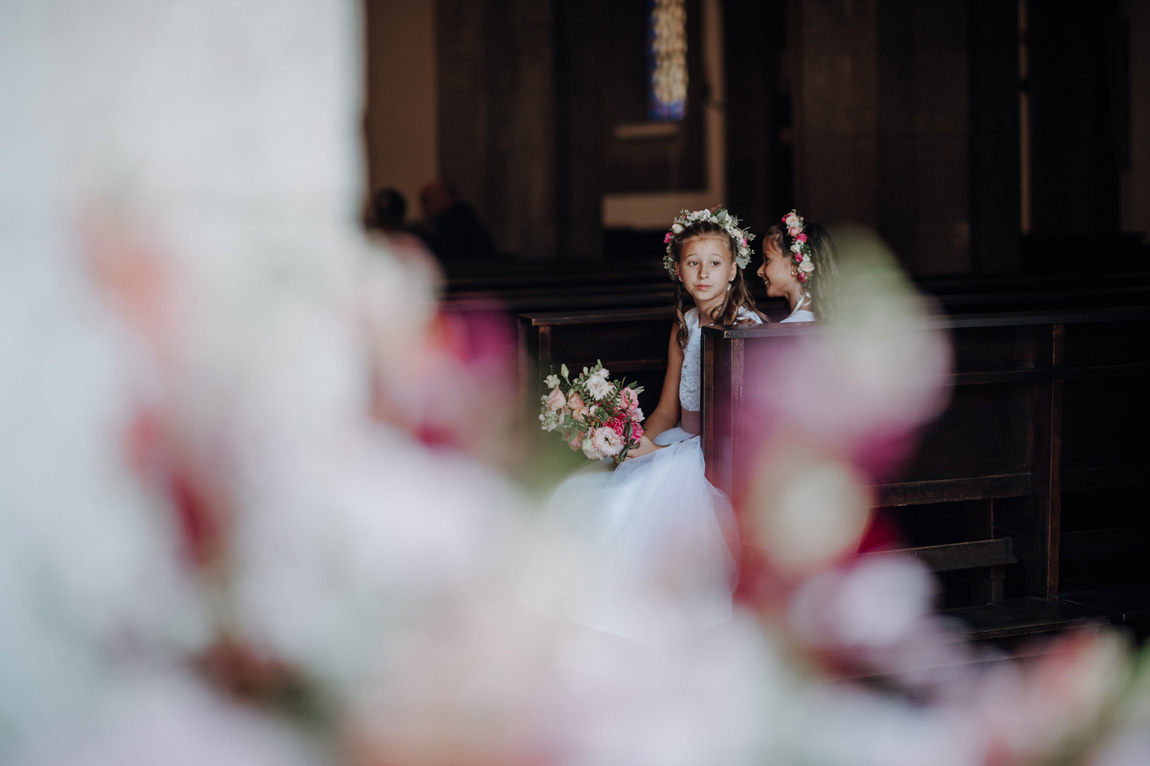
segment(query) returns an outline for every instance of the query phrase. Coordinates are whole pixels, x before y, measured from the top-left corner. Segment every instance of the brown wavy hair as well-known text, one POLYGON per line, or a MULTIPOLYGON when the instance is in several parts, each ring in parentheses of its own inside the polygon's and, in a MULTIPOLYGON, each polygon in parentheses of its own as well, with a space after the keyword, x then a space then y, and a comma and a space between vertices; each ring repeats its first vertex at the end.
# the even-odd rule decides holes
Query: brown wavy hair
MULTIPOLYGON (((746 309, 760 316, 744 279, 743 268, 736 266, 736 274, 721 306, 714 310, 708 319, 714 324, 725 325, 735 324, 741 308, 746 309)), ((671 255, 678 264, 684 246, 687 241, 699 237, 716 237, 726 241, 731 259, 733 264, 738 253, 737 244, 721 225, 708 221, 700 221, 689 226, 671 240, 671 255)), ((676 278, 675 304, 676 308, 675 324, 677 328, 677 340, 682 348, 686 347, 689 334, 685 317, 684 296, 689 294, 683 289, 682 282, 676 278)))
MULTIPOLYGON (((833 316, 837 313, 839 292, 838 255, 837 249, 828 231, 818 223, 804 222, 803 231, 806 235, 814 270, 804 287, 811 297, 813 314, 820 320, 833 316)), ((788 233, 786 227, 780 224, 774 224, 765 233, 762 242, 763 253, 768 249, 768 243, 773 243, 784 254, 788 253, 793 240, 788 233)))

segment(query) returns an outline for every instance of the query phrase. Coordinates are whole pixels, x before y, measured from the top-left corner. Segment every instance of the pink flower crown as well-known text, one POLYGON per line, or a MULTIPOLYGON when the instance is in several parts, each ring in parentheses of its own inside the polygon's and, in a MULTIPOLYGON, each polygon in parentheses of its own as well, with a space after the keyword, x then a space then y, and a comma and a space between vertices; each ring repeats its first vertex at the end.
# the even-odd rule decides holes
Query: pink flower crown
POLYGON ((666 253, 663 259, 664 266, 673 279, 675 278, 675 259, 672 252, 672 243, 694 224, 705 221, 719 225, 734 241, 738 249, 734 260, 740 269, 745 269, 751 259, 751 250, 749 244, 755 235, 738 227, 739 219, 731 214, 722 206, 690 212, 683 210, 674 220, 670 230, 665 236, 666 253))
POLYGON ((803 218, 797 213, 797 209, 794 209, 783 217, 782 221, 786 227, 788 235, 792 238, 792 243, 789 248, 797 265, 797 276, 800 282, 806 283, 811 277, 815 268, 813 262, 811 249, 807 242, 807 236, 804 232, 805 224, 803 218))

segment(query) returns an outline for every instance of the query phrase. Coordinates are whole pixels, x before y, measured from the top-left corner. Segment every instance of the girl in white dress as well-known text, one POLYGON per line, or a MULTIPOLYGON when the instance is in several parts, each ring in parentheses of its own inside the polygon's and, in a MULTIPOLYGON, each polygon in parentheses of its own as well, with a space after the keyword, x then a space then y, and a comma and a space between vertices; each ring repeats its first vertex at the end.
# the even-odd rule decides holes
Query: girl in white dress
POLYGON ((611 634, 646 643, 675 643, 730 618, 740 545, 733 511, 728 498, 707 481, 700 439, 701 326, 762 321, 744 282, 743 270, 750 261, 749 233, 738 227, 738 219, 719 207, 679 215, 666 235, 664 264, 676 285, 676 319, 670 334, 667 371, 659 402, 645 422, 642 441, 617 468, 609 459, 589 464, 564 479, 546 499, 520 561, 517 591, 520 600, 541 613, 574 621, 611 634), (695 305, 684 310, 684 292, 695 305))
POLYGON ((795 209, 782 218, 782 222, 769 228, 763 238, 763 263, 756 272, 764 281, 768 295, 772 297, 786 297, 792 312, 780 322, 804 322, 828 318, 834 313, 838 288, 837 251, 828 231, 817 223, 807 223, 795 209))

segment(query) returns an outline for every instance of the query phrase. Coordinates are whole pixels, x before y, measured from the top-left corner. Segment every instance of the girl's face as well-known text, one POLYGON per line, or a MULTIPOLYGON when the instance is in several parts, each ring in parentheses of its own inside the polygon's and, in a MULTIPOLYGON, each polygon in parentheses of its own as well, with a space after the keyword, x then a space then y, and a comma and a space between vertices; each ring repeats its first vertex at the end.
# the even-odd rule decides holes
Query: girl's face
POLYGON ((767 293, 771 297, 780 297, 789 298, 797 291, 801 291, 801 283, 793 272, 795 263, 789 253, 784 253, 774 241, 768 240, 764 242, 764 258, 763 263, 756 272, 764 281, 767 293))
POLYGON ((684 242, 676 269, 685 289, 695 300, 698 305, 725 298, 729 283, 736 277, 738 268, 731 255, 729 239, 721 236, 696 236, 684 242))

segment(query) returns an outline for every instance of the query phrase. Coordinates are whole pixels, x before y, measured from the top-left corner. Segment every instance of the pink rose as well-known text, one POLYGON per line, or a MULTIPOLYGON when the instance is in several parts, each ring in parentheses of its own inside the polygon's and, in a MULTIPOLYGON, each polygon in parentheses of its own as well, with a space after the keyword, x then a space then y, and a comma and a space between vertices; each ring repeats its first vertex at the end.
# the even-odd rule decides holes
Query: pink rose
POLYGON ((800 241, 802 242, 806 242, 807 240, 807 235, 804 233, 799 233, 795 238, 800 241))
POLYGON ((640 423, 634 420, 630 420, 625 414, 619 414, 607 421, 605 427, 609 428, 618 435, 622 443, 628 444, 635 447, 640 441, 644 432, 640 423), (630 437, 628 438, 626 432, 628 424, 630 425, 630 437))
POLYGON ((666 244, 670 243, 673 238, 673 236, 672 232, 667 232, 664 239, 664 244, 666 244))
POLYGON ((591 441, 594 452, 600 455, 609 457, 619 454, 622 450, 623 446, 623 436, 610 427, 601 427, 594 430, 591 436, 591 441))
POLYGON ((559 388, 555 387, 547 397, 545 404, 549 412, 557 412, 563 409, 567 404, 566 398, 559 388))
POLYGON ((626 387, 621 390, 620 398, 623 409, 627 415, 632 415, 639 410, 639 402, 638 397, 632 388, 626 387))
POLYGON ((583 422, 589 410, 586 404, 578 392, 572 392, 567 401, 567 405, 571 410, 573 418, 579 422, 583 422))

